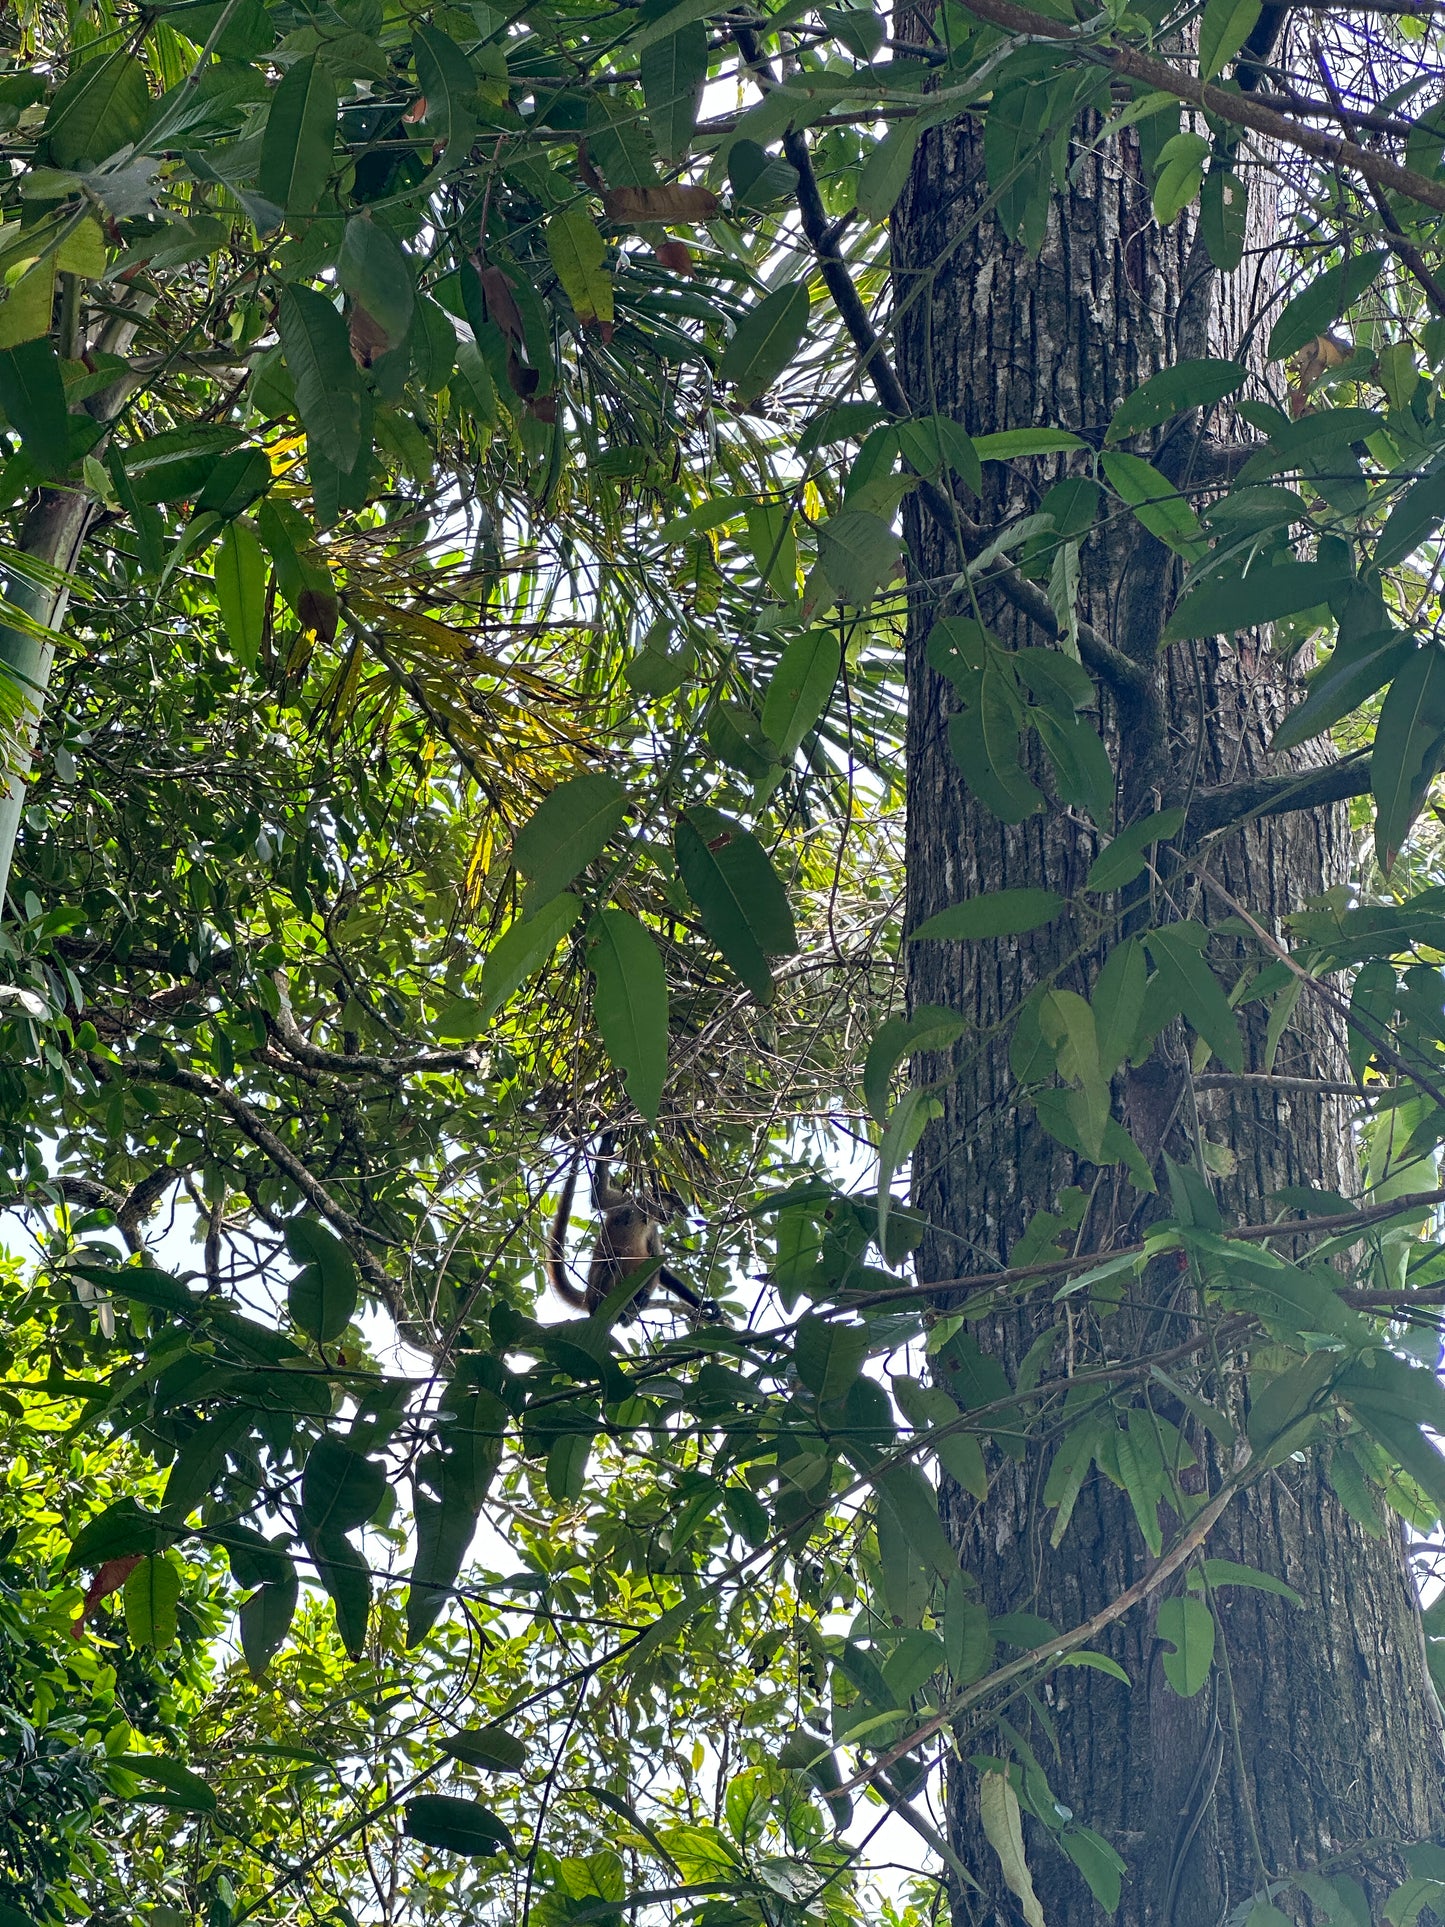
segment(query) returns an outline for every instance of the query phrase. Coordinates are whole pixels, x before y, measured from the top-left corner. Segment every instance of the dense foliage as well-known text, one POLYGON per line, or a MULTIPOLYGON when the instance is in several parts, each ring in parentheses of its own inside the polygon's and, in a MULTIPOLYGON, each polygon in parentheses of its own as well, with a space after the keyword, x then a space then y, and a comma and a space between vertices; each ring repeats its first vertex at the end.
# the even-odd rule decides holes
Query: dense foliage
MULTIPOLYGON (((1039 1542, 1060 1545, 1086 1479, 1125 1490, 1149 1550, 1170 1688, 1196 1694, 1214 1659, 1216 1591, 1284 1583, 1206 1552, 1228 1501, 1293 1453, 1326 1453, 1341 1502, 1377 1532, 1390 1507, 1423 1532, 1445 1511, 1436 1356, 1444 918, 1432 832, 1409 841, 1445 755, 1437 532, 1445 513, 1445 306, 1434 246, 1445 194, 1434 13, 1323 14, 1313 40, 1252 0, 1108 9, 944 0, 908 30, 865 7, 236 1, 54 9, 36 0, 0 26, 5 721, 17 778, 0 842, 15 841, 0 1009, 0 1129, 35 1273, 7 1285, 0 1615, 0 1921, 59 1918, 616 1921, 652 1904, 722 1927, 922 1917, 937 1893, 869 1894, 853 1862, 879 1816, 896 1814, 960 1889, 971 1879, 928 1810, 929 1773, 954 1747, 980 1781, 986 1834, 1028 1916, 1025 1850, 1063 1851, 1110 1909, 1127 1861, 1089 1822, 1088 1788, 1057 1789, 1014 1715, 1059 1666, 1104 1668, 1099 1625, 989 1618, 937 1515, 933 1467, 981 1501, 1002 1454, 1037 1466, 1039 1542), (1183 220, 1221 272, 1246 257, 1243 183, 1275 173, 1293 237, 1242 358, 1185 357, 1111 412, 982 434, 907 407, 893 366, 887 233, 922 131, 964 114, 983 121, 991 221, 1033 247, 1082 145, 1127 144, 1164 226, 1183 220), (1095 980, 1040 985, 1015 1018, 1014 1079, 1080 1170, 994 1274, 913 1277, 918 1218, 894 1192, 939 1100, 927 1080, 977 1045, 953 1011, 892 1012, 900 918, 901 635, 911 593, 952 696, 951 739, 970 786, 1005 823, 1063 810, 1092 826, 1097 852, 1081 892, 1005 889, 955 904, 910 940, 988 944, 1070 917, 1095 980), (1300 1001, 1322 997, 1345 1033, 1367 1150, 1366 1195, 1279 1198, 1290 1231, 1226 1224, 1210 1188, 1232 1151, 1205 1141, 1140 1239, 1098 1249, 1079 1236, 1091 1174, 1116 1167, 1144 1193, 1160 1174, 1120 1120, 1115 1078, 1183 1019, 1197 1075, 1269 1076, 1300 1001), (1307 676, 1277 748, 1339 733, 1344 760, 1153 803, 1116 795, 1112 732, 1142 669, 1077 608, 1086 545, 1143 529, 1176 559, 1156 646, 1259 629, 1307 676), (547 1215, 568 1172, 608 1137, 634 1185, 672 1204, 671 1261, 726 1317, 628 1320, 628 1292, 566 1324, 537 1303, 547 1215), (1210 841, 1251 816, 1370 798, 1375 838, 1356 893, 1265 930, 1209 876, 1210 841), (1208 1313, 1169 1349, 1131 1350, 1110 1319, 1161 1256, 1189 1274, 1208 1313), (1057 1317, 1012 1382, 972 1332, 1006 1296, 1057 1297, 1057 1317), (903 584, 902 505, 957 541, 953 576, 903 584), (981 620, 984 585, 1029 617, 1036 645, 1008 648, 981 620), (1212 1435, 1227 1472, 1205 1491, 1169 1407, 1212 1435), (1268 1059, 1246 1065, 1238 1013, 1267 1001, 1268 1059), (1248 1420, 1214 1375, 1237 1356, 1252 1373, 1248 1420), (1028 478, 1030 512, 998 514, 1000 475, 1028 478)), ((1294 1892, 1350 1914, 1349 1857, 1254 1897, 1255 1927, 1294 1892)), ((1395 1927, 1445 1896, 1445 1854, 1416 1842, 1415 1879, 1390 1901, 1395 1927)))

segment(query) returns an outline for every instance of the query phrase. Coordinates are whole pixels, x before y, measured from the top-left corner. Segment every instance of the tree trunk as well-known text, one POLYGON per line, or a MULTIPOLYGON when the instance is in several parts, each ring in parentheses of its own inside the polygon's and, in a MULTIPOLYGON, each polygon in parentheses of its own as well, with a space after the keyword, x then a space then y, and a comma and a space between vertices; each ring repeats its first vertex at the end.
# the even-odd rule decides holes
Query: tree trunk
MULTIPOLYGON (((1056 1672, 1030 1717, 1021 1701, 1009 1708, 1063 1801, 1128 1860, 1120 1922, 1204 1927, 1296 1869, 1353 1873, 1372 1893, 1399 1869, 1394 1849, 1439 1825, 1440 1735, 1399 1531, 1372 1538, 1338 1505, 1317 1455, 1280 1466, 1233 1504, 1208 1549, 1286 1580, 1304 1604, 1238 1588, 1216 1598, 1223 1648, 1206 1688, 1183 1700, 1165 1682, 1153 1629, 1159 1598, 1132 1612, 1100 1645, 1127 1669, 1132 1687, 1085 1669, 1056 1672)), ((1145 378, 1183 356, 1235 353, 1259 288, 1215 275, 1185 218, 1160 233, 1129 133, 1079 160, 1067 195, 1056 194, 1039 258, 1007 241, 983 201, 981 138, 963 122, 925 134, 894 231, 900 373, 914 409, 950 414, 975 435, 1036 424, 1068 427, 1098 442, 1115 406, 1145 378)), ((1008 1019, 1042 977, 1087 995, 1091 976, 1068 917, 1022 940, 909 945, 911 1004, 946 1004, 969 1019, 939 1120, 916 1157, 915 1196, 929 1224, 918 1275, 931 1281, 1002 1265, 1031 1219, 1074 1183, 1089 1193, 1084 1249, 1128 1242, 1160 1206, 1062 1150, 1018 1099, 1008 1063, 1008 1019)), ((1159 622, 1176 583, 1170 555, 1126 517, 1084 544, 1080 611, 1106 639, 1150 666, 1156 703, 1107 704, 1101 723, 1119 768, 1119 822, 1281 764, 1266 753, 1286 692, 1272 651, 1209 641, 1156 653, 1159 622)), ((920 585, 955 575, 960 559, 938 527, 917 518, 909 532, 917 583, 909 648, 909 925, 964 897, 1010 885, 1076 890, 1102 841, 1078 813, 1052 806, 1012 828, 983 808, 951 755, 946 725, 957 698, 924 658, 929 627, 945 605, 920 585)), ((1215 1187, 1226 1218, 1259 1218, 1271 1193, 1295 1184, 1348 1191, 1356 1182, 1348 1110, 1336 1097, 1247 1086, 1192 1089, 1183 1039, 1167 1034, 1153 1061, 1115 1082, 1124 1120, 1149 1156, 1238 1163, 1215 1187)), ((946 1482, 944 1513, 990 1612, 1034 1611, 1064 1630, 1105 1606, 1152 1565, 1126 1497, 1094 1470, 1057 1552, 1040 1501, 1048 1460, 1032 1449, 1021 1464, 1000 1456, 984 1507, 946 1482)), ((1220 842, 1211 874, 1270 929, 1303 900, 1346 878, 1349 850, 1342 810, 1263 818, 1220 842)), ((1145 1278, 1145 1303, 1104 1320, 1072 1313, 1068 1355, 1077 1363, 1169 1342, 1185 1311, 1177 1276, 1145 1278)), ((958 1894, 961 1919, 1019 1916, 979 1825, 973 1771, 960 1770, 949 1792, 954 1847, 988 1894, 958 1894)), ((1101 1918, 1081 1875, 1033 1821, 1025 1822, 1034 1880, 1049 1927, 1101 1918)), ((1275 1068, 1322 1080, 1348 1075, 1327 1012, 1303 998, 1275 1068)), ((1060 1310, 1046 1293, 975 1328, 979 1343, 1012 1370, 1060 1310)), ((990 465, 984 526, 1030 507, 1044 463, 990 465)), ((1224 913, 1191 872, 1150 914, 1220 922, 1224 913)), ((1000 598, 984 598, 984 620, 1011 647, 1045 640, 1000 598)), ((994 1725, 964 1735, 960 1753, 1008 1754, 1009 1744, 994 1725)), ((1251 1068, 1263 1066, 1264 1016, 1256 1004, 1244 1025, 1251 1068)), ((1176 1408, 1212 1487, 1220 1456, 1176 1408)))

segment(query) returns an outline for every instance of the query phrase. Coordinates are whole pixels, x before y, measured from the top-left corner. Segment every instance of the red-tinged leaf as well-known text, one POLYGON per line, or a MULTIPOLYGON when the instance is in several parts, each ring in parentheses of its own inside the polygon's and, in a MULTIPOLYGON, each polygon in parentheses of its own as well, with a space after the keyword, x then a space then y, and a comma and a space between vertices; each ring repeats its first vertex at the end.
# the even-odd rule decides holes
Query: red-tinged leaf
POLYGON ((669 239, 658 244, 655 250, 656 259, 660 265, 685 278, 694 278, 695 272, 692 254, 686 243, 675 239, 669 239))
POLYGON ((79 1639, 88 1619, 108 1597, 123 1589, 128 1579, 141 1562, 144 1555, 136 1553, 108 1560, 99 1567, 84 1598, 80 1614, 71 1627, 72 1637, 79 1639))

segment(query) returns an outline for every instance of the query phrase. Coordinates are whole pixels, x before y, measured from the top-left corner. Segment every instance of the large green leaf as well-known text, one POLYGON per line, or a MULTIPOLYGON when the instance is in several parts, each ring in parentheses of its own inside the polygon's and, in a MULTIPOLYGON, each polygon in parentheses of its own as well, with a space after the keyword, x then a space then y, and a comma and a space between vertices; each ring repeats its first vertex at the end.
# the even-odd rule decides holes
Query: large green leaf
POLYGON ((902 545, 889 520, 866 509, 845 507, 822 524, 819 533, 819 564, 831 587, 844 602, 860 609, 870 603, 880 587, 898 572, 902 545))
POLYGON ((371 1584, 367 1564, 359 1551, 339 1532, 307 1532, 306 1544, 315 1565, 317 1577, 333 1603, 338 1634, 349 1657, 358 1658, 364 1649, 370 1616, 371 1584))
POLYGON ((1198 555, 1204 547, 1202 527, 1192 507, 1178 489, 1144 458, 1116 450, 1103 454, 1102 463, 1107 480, 1145 528, 1172 549, 1189 559, 1198 555))
POLYGON ((403 1811, 405 1836, 431 1848, 470 1857, 486 1857, 514 1849, 513 1837, 504 1822, 476 1799, 439 1794, 421 1794, 406 1801, 403 1811))
POLYGON ((243 1656, 253 1678, 261 1678, 288 1635, 298 1599, 297 1581, 294 1576, 277 1584, 263 1584, 241 1605, 239 1617, 243 1656))
POLYGON ((753 834, 715 812, 684 814, 675 831, 675 848, 680 874, 709 934, 737 974, 763 1003, 771 1001, 774 985, 768 958, 796 952, 797 934, 786 892, 763 846, 753 834))
POLYGON ((640 923, 626 912, 610 908, 592 919, 587 929, 588 965, 595 979, 595 1015, 603 1044, 612 1063, 623 1073, 631 1099, 646 1118, 655 1121, 666 1076, 668 1043, 668 997, 665 968, 655 943, 640 923))
POLYGON ((781 760, 788 763, 824 712, 837 680, 841 662, 839 637, 830 629, 816 628, 790 639, 771 679, 763 702, 761 718, 764 734, 776 746, 781 760))
POLYGON ((1163 1655, 1163 1667, 1167 1681, 1181 1697, 1193 1697, 1206 1683, 1213 1660, 1215 1641, 1215 1623, 1209 1608, 1200 1600, 1188 1594, 1167 1598, 1159 1608, 1155 1629, 1157 1638, 1172 1648, 1163 1655))
POLYGON ((1375 561, 1379 568, 1391 568, 1403 561, 1433 532, 1445 515, 1445 466, 1416 480, 1392 508, 1376 544, 1375 561))
POLYGON ((70 461, 70 422, 59 361, 53 343, 47 338, 37 338, 0 350, 0 407, 38 470, 46 476, 62 474, 70 461))
POLYGON ((775 291, 743 316, 725 350, 719 370, 720 381, 733 387, 738 401, 745 404, 759 398, 785 370, 800 346, 808 326, 810 299, 806 281, 797 281, 775 291))
POLYGON ((452 1001, 437 1020, 438 1036, 450 1039, 468 1039, 482 1036, 495 1015, 519 987, 549 962, 558 946, 580 916, 583 905, 578 897, 565 891, 545 902, 531 916, 514 921, 488 951, 482 967, 479 1002, 452 1001))
POLYGON ((355 1312, 360 1294, 355 1262, 349 1250, 329 1228, 314 1218, 293 1217, 286 1222, 285 1241, 289 1255, 303 1267, 288 1286, 288 1309, 297 1328, 323 1343, 332 1344, 344 1334, 355 1312))
POLYGON ((134 1644, 165 1648, 176 1639, 178 1628, 178 1608, 182 1587, 181 1573, 173 1559, 162 1552, 141 1560, 125 1581, 123 1599, 128 1634, 134 1644))
POLYGON ((628 810, 628 795, 616 778, 600 773, 588 773, 570 778, 551 791, 516 834, 513 855, 516 866, 532 879, 523 904, 528 913, 556 897, 599 855, 620 826, 628 810))
POLYGON ((1377 805, 1375 836, 1377 856, 1383 870, 1389 871, 1412 823, 1422 807, 1430 781, 1439 766, 1445 742, 1445 650, 1433 643, 1412 653, 1397 674, 1382 704, 1371 762, 1371 786, 1377 805))
POLYGON ((964 900, 932 916, 911 933, 911 941, 927 939, 954 940, 994 938, 1025 933, 1056 919, 1065 907, 1065 900, 1054 891, 1025 887, 1002 889, 964 900))
POLYGON ((1198 57, 1201 80, 1211 80, 1242 50, 1260 15, 1260 0, 1206 0, 1199 27, 1198 57))
POLYGON ((640 75, 649 124, 659 153, 667 160, 681 160, 691 142, 707 73, 709 36, 702 17, 687 22, 666 37, 648 42, 641 52, 640 75))
POLYGON ((1111 891, 1123 887, 1143 872, 1148 860, 1148 852, 1157 842, 1165 842, 1177 834, 1184 821, 1184 812, 1178 808, 1150 814, 1122 830, 1095 858, 1085 880, 1085 889, 1091 892, 1111 891))
POLYGON ((1272 328, 1268 348, 1269 360, 1279 360, 1295 353, 1324 332, 1371 286, 1389 256, 1386 249, 1369 249, 1337 267, 1329 270, 1289 301, 1272 328))
POLYGON ((283 210, 294 224, 313 214, 331 172, 338 102, 336 81, 328 64, 317 54, 306 54, 289 67, 273 95, 263 135, 256 183, 261 196, 283 210))
POLYGON ((266 568, 264 551, 254 531, 243 523, 232 520, 222 532, 213 569, 217 604, 228 641, 240 665, 253 670, 259 658, 264 628, 266 568))
POLYGON ((418 20, 412 27, 412 45, 419 86, 426 105, 426 124, 445 146, 447 166, 455 166, 465 159, 477 132, 476 110, 477 78, 460 47, 441 29, 418 20))
POLYGON ((1246 574, 1211 578, 1185 595, 1176 606, 1163 632, 1166 640, 1233 634, 1320 606, 1340 581, 1339 574, 1322 563, 1285 561, 1272 567, 1256 566, 1246 574))
MULTIPOLYGON (((1204 409, 1238 390, 1245 382, 1245 369, 1238 363, 1206 357, 1202 360, 1183 360, 1140 383, 1132 395, 1126 395, 1110 418, 1106 441, 1122 441, 1159 425, 1187 409, 1204 409)), ((1244 0, 1251 7, 1255 0, 1244 0)))
POLYGON ((278 326, 285 362, 294 382, 297 404, 309 440, 344 474, 353 470, 361 451, 363 406, 360 376, 353 359, 346 324, 328 298, 301 284, 287 284, 282 290, 278 326))
POLYGON ((1391 628, 1349 643, 1342 639, 1329 659, 1311 674, 1306 698, 1282 723, 1271 744, 1276 751, 1291 748, 1320 734, 1352 712, 1399 673, 1410 658, 1415 646, 1411 637, 1391 628))
POLYGON ((519 1772, 527 1763, 528 1749, 524 1742, 501 1726, 493 1724, 476 1728, 468 1728, 440 1737, 436 1743, 448 1756, 470 1766, 490 1771, 519 1772))
POLYGON ((1244 1069, 1243 1045, 1237 1021, 1219 982, 1201 952, 1207 933, 1198 924, 1182 923, 1147 932, 1145 942, 1168 991, 1171 1003, 1209 1045, 1225 1067, 1237 1073, 1244 1069))
POLYGON ((178 1761, 162 1754, 127 1752, 117 1756, 114 1764, 164 1790, 166 1798, 158 1803, 183 1811, 215 1815, 218 1803, 215 1791, 201 1777, 178 1761))
POLYGON ((45 119, 42 136, 47 156, 57 168, 80 169, 102 162, 141 134, 151 102, 143 63, 128 48, 78 66, 57 91, 45 119))
POLYGON ((957 1013, 938 1006, 923 1006, 908 1016, 896 1015, 887 1019, 877 1032, 868 1050, 862 1078, 865 1101, 872 1116, 880 1123, 885 1121, 888 1109, 888 1087, 894 1071, 905 1056, 915 1052, 947 1050, 967 1029, 966 1020, 957 1013))
POLYGON ((392 232, 364 214, 351 217, 346 226, 337 263, 337 278, 343 288, 383 330, 393 348, 401 342, 410 328, 415 310, 415 287, 410 262, 392 232))
POLYGON ((333 1437, 324 1436, 311 1447, 306 1459, 301 1486, 301 1509, 308 1533, 324 1537, 347 1532, 368 1522, 376 1513, 387 1493, 387 1479, 382 1467, 333 1437))

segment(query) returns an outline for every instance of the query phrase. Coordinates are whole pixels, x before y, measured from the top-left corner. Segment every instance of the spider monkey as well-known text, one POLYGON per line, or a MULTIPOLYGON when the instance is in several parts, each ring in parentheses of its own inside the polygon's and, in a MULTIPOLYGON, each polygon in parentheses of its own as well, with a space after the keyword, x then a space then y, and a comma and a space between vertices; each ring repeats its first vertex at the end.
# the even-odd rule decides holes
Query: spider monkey
MULTIPOLYGON (((580 1292, 568 1277, 565 1262, 565 1238, 582 1157, 580 1149, 570 1168, 547 1239, 545 1266, 549 1285, 564 1302, 589 1315, 598 1311, 622 1282, 662 1256, 661 1226, 668 1215, 663 1207, 612 1184, 610 1176, 613 1139, 605 1137, 593 1169, 593 1198, 602 1221, 593 1249, 585 1289, 580 1292)), ((712 1299, 701 1297, 665 1265, 653 1269, 619 1314, 619 1322, 628 1323, 645 1308, 657 1288, 664 1289, 694 1309, 704 1320, 715 1321, 722 1316, 721 1307, 712 1299)))

